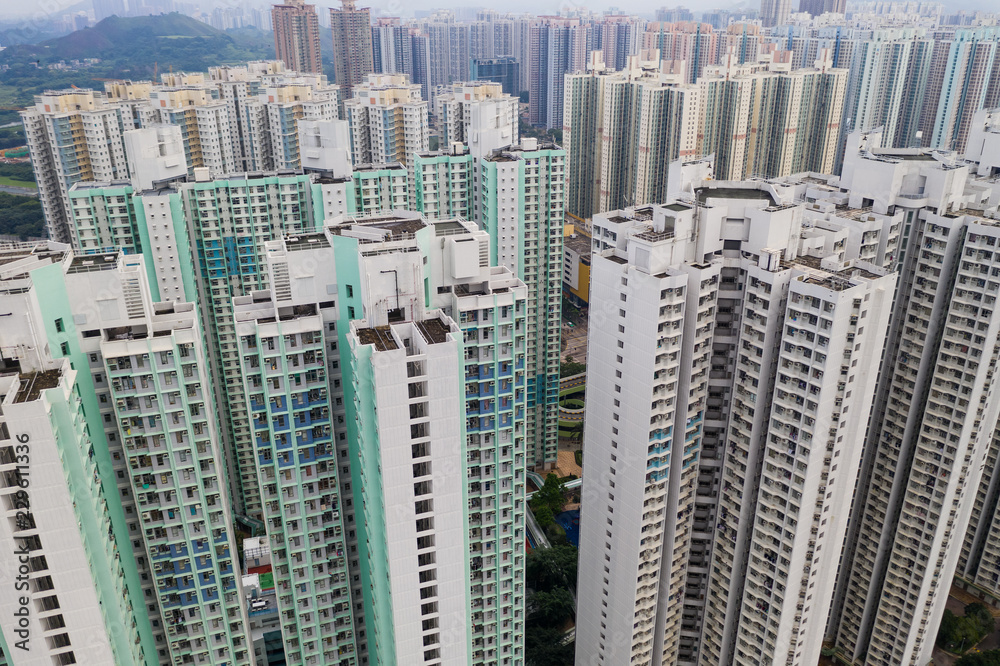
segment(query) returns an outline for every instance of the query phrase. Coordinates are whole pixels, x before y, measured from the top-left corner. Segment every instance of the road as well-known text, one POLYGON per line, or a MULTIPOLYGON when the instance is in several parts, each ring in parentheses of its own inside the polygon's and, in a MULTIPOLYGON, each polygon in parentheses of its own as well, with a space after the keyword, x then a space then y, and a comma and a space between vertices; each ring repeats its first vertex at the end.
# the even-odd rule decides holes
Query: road
POLYGON ((28 196, 37 197, 37 190, 30 188, 13 187, 9 186, 0 185, 0 192, 4 192, 10 194, 28 196))
POLYGON ((587 322, 585 318, 581 318, 580 324, 570 327, 564 322, 562 329, 563 351, 562 356, 564 360, 568 357, 572 357, 575 362, 585 363, 587 355, 587 322))

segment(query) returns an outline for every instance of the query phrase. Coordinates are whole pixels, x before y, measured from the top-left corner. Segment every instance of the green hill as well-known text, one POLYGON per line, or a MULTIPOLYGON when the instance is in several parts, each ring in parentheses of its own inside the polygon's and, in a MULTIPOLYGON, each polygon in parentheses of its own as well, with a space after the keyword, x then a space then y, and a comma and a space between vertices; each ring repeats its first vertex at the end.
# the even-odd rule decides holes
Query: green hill
POLYGON ((110 17, 91 27, 33 45, 14 45, 0 52, 0 64, 10 67, 0 77, 0 106, 25 106, 30 104, 33 96, 47 89, 69 88, 72 84, 82 88, 104 88, 100 78, 152 79, 154 71, 206 71, 210 66, 243 62, 274 57, 273 35, 254 29, 220 31, 195 19, 176 13, 130 18, 110 17), (85 58, 98 58, 102 61, 94 66, 73 70, 49 70, 47 64, 85 58))
POLYGON ((230 35, 185 15, 172 13, 149 16, 124 18, 113 16, 105 19, 94 26, 33 45, 16 45, 0 54, 0 61, 11 63, 37 61, 43 65, 64 60, 88 58, 117 61, 130 60, 137 68, 153 64, 159 56, 164 58, 177 68, 189 68, 187 63, 198 64, 212 56, 221 60, 238 55, 235 51, 241 50, 230 35))
POLYGON ((114 58, 132 53, 137 48, 144 50, 164 38, 202 38, 223 45, 233 41, 222 32, 204 23, 177 13, 130 18, 108 17, 93 27, 76 31, 65 36, 43 42, 36 47, 47 60, 63 60, 93 57, 102 58, 114 58))

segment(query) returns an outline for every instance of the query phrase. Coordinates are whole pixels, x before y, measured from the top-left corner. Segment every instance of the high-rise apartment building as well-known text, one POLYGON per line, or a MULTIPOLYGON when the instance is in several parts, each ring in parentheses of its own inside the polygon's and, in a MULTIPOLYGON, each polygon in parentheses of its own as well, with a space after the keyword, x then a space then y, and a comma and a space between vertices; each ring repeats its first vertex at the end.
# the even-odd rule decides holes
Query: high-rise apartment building
MULTIPOLYGON (((13 364, 22 359, 30 370, 32 356, 46 349, 48 370, 21 374, 23 401, 49 406, 31 414, 4 410, 14 431, 51 422, 53 450, 36 452, 47 473, 38 482, 52 496, 38 497, 39 521, 51 527, 63 545, 34 563, 38 574, 53 566, 47 585, 69 597, 41 600, 40 619, 50 622, 35 638, 62 627, 77 628, 85 615, 93 634, 72 635, 47 644, 65 664, 77 648, 76 662, 102 660, 102 643, 110 643, 114 663, 180 663, 192 659, 209 664, 250 664, 249 639, 236 563, 233 515, 204 350, 204 340, 193 303, 153 301, 142 256, 119 253, 75 254, 41 247, 12 256, 3 280, 15 324, 4 328, 4 346, 13 364), (74 537, 67 524, 78 529, 87 553, 70 565, 61 558, 71 556, 74 537), (95 607, 80 590, 90 579, 99 601, 95 607), (75 501, 43 510, 69 490, 75 501), (49 612, 65 607, 63 618, 49 612), (102 633, 99 623, 114 622, 102 633)), ((37 532, 29 549, 45 549, 46 534, 37 532)))
MULTIPOLYGON (((954 583, 974 595, 994 604, 1000 599, 1000 541, 998 537, 998 499, 997 473, 1000 456, 1000 438, 995 431, 985 462, 985 467, 973 501, 969 525, 964 540, 956 571, 954 583)), ((976 175, 993 181, 1000 172, 1000 114, 996 110, 984 111, 977 113, 969 134, 965 159, 974 162, 976 175)), ((993 185, 991 202, 995 207, 1000 196, 993 185)))
POLYGON ((492 58, 473 58, 470 73, 470 79, 476 81, 492 81, 501 84, 502 91, 506 94, 518 97, 521 90, 520 75, 521 64, 513 57, 507 56, 492 58))
POLYGON ((663 71, 659 64, 631 58, 627 70, 610 73, 596 60, 588 73, 566 76, 564 141, 568 154, 569 213, 585 218, 599 212, 668 199, 669 163, 702 155, 714 155, 715 171, 718 178, 778 177, 805 171, 827 173, 833 170, 848 72, 830 67, 829 58, 818 61, 815 68, 788 71, 771 63, 738 64, 732 54, 722 66, 708 66, 696 84, 684 84, 680 75, 663 71))
POLYGON ((594 37, 602 53, 604 61, 610 67, 616 70, 624 69, 630 57, 638 54, 642 48, 642 43, 646 21, 634 16, 605 14, 598 24, 594 26, 594 37))
POLYGON ((546 468, 555 464, 558 446, 558 408, 561 326, 563 231, 565 207, 565 152, 554 144, 540 144, 534 139, 523 139, 520 145, 497 149, 481 160, 479 189, 480 211, 477 219, 481 228, 490 234, 491 264, 506 267, 524 282, 527 288, 526 347, 527 399, 526 408, 526 431, 528 464, 546 468))
POLYGON ((935 108, 925 109, 921 119, 921 145, 962 153, 965 149, 965 141, 974 115, 991 102, 996 105, 1000 100, 987 100, 991 89, 1000 91, 1000 31, 995 26, 956 30, 944 39, 936 40, 926 83, 925 99, 935 108))
POLYGON ((506 269, 490 266, 487 234, 468 222, 452 219, 429 222, 416 213, 399 212, 369 217, 336 217, 323 232, 293 235, 267 245, 271 289, 235 299, 236 317, 254 426, 270 550, 288 564, 275 567, 276 586, 288 595, 288 609, 299 617, 286 619, 286 655, 297 640, 328 645, 324 663, 356 663, 348 649, 352 618, 361 632, 355 640, 371 662, 456 660, 477 664, 520 663, 522 655, 524 500, 527 305, 524 285, 506 269), (339 568, 346 559, 350 577, 339 568))
POLYGON ((700 89, 700 110, 698 155, 715 155, 716 176, 722 179, 740 179, 754 177, 778 177, 806 171, 830 174, 833 170, 848 76, 845 70, 833 68, 828 54, 823 53, 812 68, 789 71, 770 65, 736 65, 734 61, 710 70, 697 84, 700 89))
POLYGON ((821 50, 829 51, 835 67, 849 70, 847 93, 835 171, 840 169, 848 133, 882 128, 885 142, 895 147, 905 148, 922 146, 962 152, 975 112, 1000 104, 1000 69, 997 65, 999 34, 993 26, 929 29, 919 23, 917 15, 904 14, 896 21, 879 14, 872 14, 873 26, 828 28, 772 39, 781 49, 791 49, 793 70, 816 60, 821 50))
POLYGON ((813 16, 820 16, 825 13, 833 13, 844 14, 846 10, 846 0, 802 0, 799 5, 798 12, 806 12, 813 16))
POLYGON ((711 181, 705 163, 690 163, 677 181, 679 195, 667 204, 594 217, 590 312, 602 311, 608 320, 592 329, 588 357, 588 406, 585 431, 590 460, 583 476, 589 491, 582 514, 577 663, 645 663, 812 663, 818 660, 847 519, 847 510, 864 443, 865 419, 841 416, 850 409, 866 414, 875 391, 875 378, 850 369, 878 362, 896 279, 877 264, 857 260, 864 231, 826 202, 827 216, 814 232, 804 217, 808 183, 742 183, 711 181))
POLYGON ((530 53, 524 69, 529 70, 529 121, 531 125, 549 128, 560 128, 563 122, 564 82, 566 74, 585 70, 592 39, 591 27, 577 18, 539 17, 530 27, 530 53))
POLYGON ((185 165, 192 177, 196 168, 207 167, 212 178, 232 173, 300 167, 296 137, 299 120, 336 120, 340 92, 321 75, 301 75, 288 71, 280 61, 263 61, 240 67, 212 67, 208 74, 163 74, 168 83, 108 81, 105 93, 80 89, 51 91, 37 97, 35 105, 22 113, 29 149, 38 171, 39 194, 51 238, 70 243, 68 193, 75 182, 112 182, 133 177, 138 164, 129 160, 123 135, 128 130, 166 124, 180 127, 185 165))
POLYGON ((0 523, 0 540, 10 558, 9 590, 0 601, 4 616, 0 623, 0 651, 18 663, 35 664, 102 662, 138 665, 156 661, 156 647, 150 620, 139 584, 139 567, 133 557, 121 557, 116 537, 126 531, 121 499, 112 477, 99 416, 84 417, 84 408, 96 410, 96 397, 82 394, 77 385, 91 382, 90 372, 74 370, 59 340, 52 339, 42 346, 32 327, 45 339, 57 332, 59 317, 47 320, 61 306, 53 303, 59 296, 46 288, 59 282, 70 259, 67 246, 52 243, 5 247, 0 252, 6 268, 0 275, 0 299, 13 317, 0 335, 4 349, 0 385, 3 395, 3 436, 0 448, 0 501, 11 518, 0 523))
POLYGON ((484 82, 454 83, 447 93, 439 93, 435 99, 435 116, 441 145, 448 146, 454 143, 463 143, 476 152, 480 141, 495 141, 494 146, 517 144, 519 137, 519 99, 505 93, 500 83, 484 82), (479 130, 501 130, 504 136, 497 138, 477 135, 479 130))
POLYGON ((428 37, 417 28, 409 24, 401 25, 399 18, 378 18, 376 24, 372 29, 372 39, 374 59, 374 73, 393 74, 406 74, 412 83, 420 85, 423 98, 429 100, 431 96, 430 75, 430 54, 428 37))
POLYGON ((764 27, 772 27, 782 25, 786 23, 791 12, 791 0, 761 0, 760 18, 764 27))
POLYGON ((0 650, 18 663, 37 664, 99 662, 129 664, 144 664, 132 612, 113 540, 108 537, 109 523, 91 444, 81 412, 83 402, 74 387, 76 374, 66 359, 41 365, 26 357, 21 363, 10 358, 0 381, 4 398, 3 426, 10 436, 4 440, 0 495, 13 519, 0 524, 0 539, 11 558, 10 591, 2 597, 3 620, 0 624, 0 650))
POLYGON ((292 169, 302 168, 299 140, 300 121, 329 121, 338 119, 339 90, 334 87, 309 85, 303 82, 286 81, 266 86, 257 99, 248 100, 242 107, 243 116, 240 120, 247 125, 259 123, 259 127, 241 133, 244 147, 245 161, 259 166, 259 170, 292 169))
POLYGON ((415 154, 410 168, 409 187, 409 209, 420 212, 429 219, 446 219, 454 217, 475 221, 476 210, 475 195, 477 188, 477 160, 464 145, 452 145, 450 150, 415 154))
POLYGON ((565 202, 565 152, 554 144, 543 144, 534 139, 523 139, 519 145, 506 145, 507 131, 499 128, 478 128, 474 121, 472 132, 482 139, 468 148, 456 143, 447 151, 417 154, 410 168, 410 204, 428 217, 446 218, 451 215, 466 215, 490 235, 491 264, 506 267, 526 284, 527 290, 527 465, 548 468, 556 462, 558 439, 558 383, 561 328, 561 291, 565 202))
POLYGON ((330 16, 333 39, 333 53, 335 82, 343 91, 343 99, 351 99, 354 86, 365 82, 365 77, 374 71, 372 43, 371 16, 370 8, 357 8, 354 0, 342 0, 342 8, 330 8, 330 16))
POLYGON ((689 158, 695 155, 698 124, 698 91, 685 86, 669 85, 678 81, 678 77, 659 73, 658 63, 640 63, 637 57, 631 57, 626 70, 616 73, 605 68, 595 57, 587 73, 566 76, 563 146, 567 149, 568 179, 567 211, 586 219, 598 212, 651 201, 665 201, 668 170, 666 164, 679 157, 689 158))
POLYGON ((406 75, 371 74, 355 90, 355 96, 344 103, 346 118, 350 124, 350 135, 353 163, 358 164, 409 163, 414 153, 429 150, 429 134, 428 103, 421 98, 421 86, 410 83, 406 75))
POLYGON ((34 107, 22 112, 26 138, 32 159, 49 237, 60 242, 68 242, 70 238, 68 222, 68 190, 75 182, 116 180, 129 177, 122 138, 123 126, 117 110, 99 93, 87 90, 67 90, 46 93, 38 98, 34 107))
MULTIPOLYGON (((123 276, 124 308, 129 324, 103 330, 100 347, 115 419, 118 424, 152 574, 171 662, 198 659, 217 664, 250 664, 248 625, 239 580, 239 565, 235 535, 235 516, 230 508, 229 487, 211 386, 203 336, 193 303, 153 303, 148 293, 141 293, 146 273, 140 265, 132 267, 134 275, 123 276)), ((110 255, 96 255, 95 261, 107 261, 110 255)), ((77 260, 86 269, 85 257, 77 260)))
POLYGON ((283 4, 272 5, 272 23, 274 34, 276 58, 281 61, 290 69, 297 72, 323 73, 320 44, 319 23, 315 5, 308 5, 302 0, 288 0, 283 4))
POLYGON ((335 301, 294 305, 286 292, 287 264, 302 238, 322 238, 321 233, 268 243, 266 250, 272 289, 234 298, 234 311, 246 405, 253 428, 255 472, 259 485, 265 529, 268 538, 285 659, 290 663, 319 663, 351 665, 360 663, 351 595, 347 545, 334 422, 334 404, 342 405, 336 347, 335 317, 323 310, 333 310, 335 301))
POLYGON ((998 418, 997 404, 985 398, 995 379, 988 359, 997 353, 996 332, 1000 327, 988 296, 998 234, 996 221, 980 216, 990 208, 991 188, 970 184, 970 166, 926 151, 882 149, 879 136, 854 134, 850 140, 840 187, 849 189, 851 206, 872 206, 875 212, 885 213, 890 205, 904 216, 903 244, 899 258, 900 287, 889 331, 863 469, 841 568, 841 584, 836 602, 842 612, 830 628, 838 650, 848 661, 872 664, 923 664, 929 661, 951 581, 963 552, 963 544, 998 418))

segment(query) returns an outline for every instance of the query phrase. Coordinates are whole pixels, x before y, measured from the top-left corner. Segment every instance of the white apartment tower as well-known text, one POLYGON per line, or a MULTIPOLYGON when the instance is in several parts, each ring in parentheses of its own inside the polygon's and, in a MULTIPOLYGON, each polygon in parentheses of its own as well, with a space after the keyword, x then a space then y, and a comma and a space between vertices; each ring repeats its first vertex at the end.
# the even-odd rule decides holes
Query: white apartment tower
POLYGON ((880 354, 895 278, 880 266, 850 256, 863 233, 828 216, 819 230, 804 219, 805 199, 820 196, 821 182, 732 183, 703 180, 703 164, 671 166, 693 179, 678 179, 677 196, 670 204, 614 212, 594 217, 591 310, 603 320, 592 328, 588 365, 591 370, 585 432, 588 454, 581 528, 577 664, 816 663, 829 614, 839 552, 849 517, 846 510, 860 463, 865 421, 842 416, 846 411, 868 413, 876 379, 850 369, 871 367, 880 354))
POLYGON ((354 164, 379 164, 399 162, 407 166, 413 153, 429 150, 428 103, 422 100, 420 85, 410 83, 406 74, 368 74, 367 81, 356 86, 353 98, 345 101, 344 106, 346 117, 350 124, 350 134, 353 160, 354 164))
POLYGON ((88 90, 66 90, 46 93, 38 98, 34 107, 22 112, 26 138, 34 166, 49 237, 60 242, 70 242, 69 221, 68 189, 76 182, 85 181, 122 179, 129 176, 122 137, 123 130, 118 111, 110 105, 104 95, 88 90))
POLYGON ((463 83, 454 83, 449 92, 435 96, 435 116, 442 146, 448 146, 457 142, 466 144, 473 151, 481 154, 487 151, 476 151, 477 144, 488 137, 479 137, 479 130, 499 129, 502 133, 489 148, 517 144, 519 139, 519 99, 503 93, 501 84, 487 81, 478 81, 463 83))
POLYGON ((1000 322, 995 310, 993 281, 1000 272, 996 248, 1000 234, 995 218, 996 185, 970 177, 975 165, 957 162, 952 155, 923 150, 887 150, 879 147, 881 136, 856 134, 849 138, 841 187, 850 193, 850 204, 884 212, 890 207, 903 214, 905 243, 899 256, 900 289, 889 330, 876 404, 866 448, 868 452, 845 548, 837 605, 843 611, 829 629, 843 658, 857 664, 924 664, 929 661, 951 581, 961 560, 968 560, 962 549, 996 428, 1000 406, 988 397, 996 382, 993 361, 1000 350, 1000 322))

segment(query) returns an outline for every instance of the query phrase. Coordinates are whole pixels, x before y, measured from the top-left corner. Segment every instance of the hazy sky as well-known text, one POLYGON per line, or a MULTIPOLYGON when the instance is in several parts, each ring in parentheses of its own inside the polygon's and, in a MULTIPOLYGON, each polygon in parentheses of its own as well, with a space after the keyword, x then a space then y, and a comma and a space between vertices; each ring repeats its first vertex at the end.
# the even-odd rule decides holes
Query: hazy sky
MULTIPOLYGON (((718 8, 759 7, 759 1, 749 0, 738 2, 731 0, 688 0, 680 2, 676 0, 640 0, 508 0, 492 3, 478 3, 465 0, 359 0, 359 6, 371 6, 375 15, 396 16, 412 16, 414 11, 448 8, 474 8, 491 5, 504 12, 530 12, 537 15, 554 14, 563 9, 583 9, 598 12, 614 7, 629 13, 651 16, 657 7, 683 4, 695 12, 718 8)), ((90 7, 89 1, 69 0, 41 0, 37 3, 12 0, 0 0, 0 20, 14 20, 32 17, 44 18, 71 10, 76 11, 90 7)), ((259 7, 270 6, 271 2, 264 0, 180 0, 196 3, 207 11, 219 6, 244 6, 259 7)), ((938 0, 951 9, 1000 10, 997 0, 938 0)), ((313 0, 318 7, 340 6, 338 0, 313 0)))

